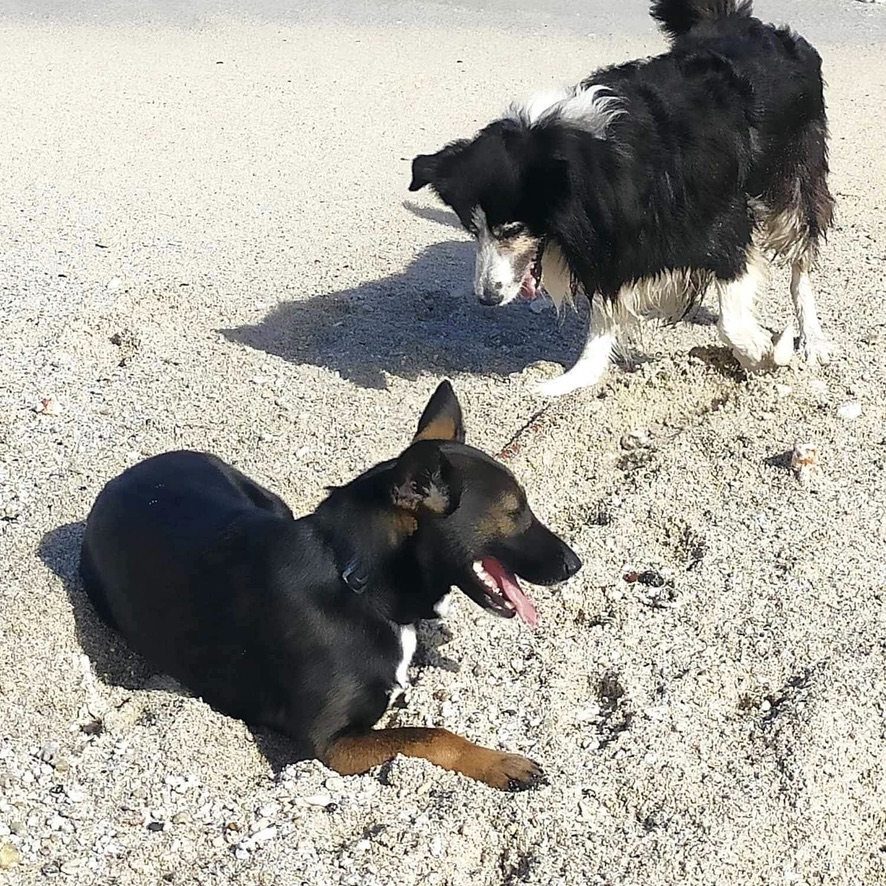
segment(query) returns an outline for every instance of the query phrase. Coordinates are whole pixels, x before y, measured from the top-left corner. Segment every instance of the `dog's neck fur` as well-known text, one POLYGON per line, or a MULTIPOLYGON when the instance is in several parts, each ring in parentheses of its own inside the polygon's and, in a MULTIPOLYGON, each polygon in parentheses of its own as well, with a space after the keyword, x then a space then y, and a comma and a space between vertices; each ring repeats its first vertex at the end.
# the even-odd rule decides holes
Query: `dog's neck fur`
POLYGON ((400 575, 406 571, 411 575, 422 572, 417 561, 413 539, 418 527, 417 517, 391 502, 392 471, 373 471, 358 478, 346 487, 332 490, 310 518, 328 546, 341 582, 356 596, 362 598, 384 617, 399 624, 408 624, 425 617, 431 617, 434 606, 449 589, 443 588, 439 594, 432 592, 424 582, 417 588, 412 580, 408 588, 400 575))

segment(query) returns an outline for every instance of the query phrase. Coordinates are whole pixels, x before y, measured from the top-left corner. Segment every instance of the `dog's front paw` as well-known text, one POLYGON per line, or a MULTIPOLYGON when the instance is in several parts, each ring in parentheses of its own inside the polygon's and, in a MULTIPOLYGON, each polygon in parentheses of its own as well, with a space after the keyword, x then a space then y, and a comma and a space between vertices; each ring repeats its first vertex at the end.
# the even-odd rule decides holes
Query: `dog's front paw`
POLYGON ((806 338, 801 336, 800 345, 800 349, 808 365, 813 367, 830 363, 833 355, 833 348, 831 344, 823 335, 806 338))
POLYGON ((789 324, 780 335, 774 335, 771 353, 771 361, 774 367, 783 367, 789 365, 794 353, 794 328, 789 324))
POLYGON ((522 791, 547 783, 546 777, 540 766, 533 761, 520 755, 508 754, 490 751, 490 757, 478 779, 499 790, 514 791, 522 791))
POLYGON ((734 347, 732 352, 746 373, 766 372, 789 365, 794 353, 794 329, 789 325, 779 334, 773 334, 771 343, 765 343, 757 342, 757 347, 744 351, 734 347))

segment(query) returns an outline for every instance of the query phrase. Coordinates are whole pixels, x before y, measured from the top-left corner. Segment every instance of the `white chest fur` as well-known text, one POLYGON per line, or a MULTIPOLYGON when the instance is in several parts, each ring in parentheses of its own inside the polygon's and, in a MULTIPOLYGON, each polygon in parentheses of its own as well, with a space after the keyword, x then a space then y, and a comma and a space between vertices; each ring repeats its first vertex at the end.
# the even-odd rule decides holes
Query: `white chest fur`
POLYGON ((391 691, 391 701, 396 700, 408 686, 408 669, 416 649, 417 641, 415 627, 411 625, 401 626, 401 659, 397 667, 395 675, 396 682, 391 691))

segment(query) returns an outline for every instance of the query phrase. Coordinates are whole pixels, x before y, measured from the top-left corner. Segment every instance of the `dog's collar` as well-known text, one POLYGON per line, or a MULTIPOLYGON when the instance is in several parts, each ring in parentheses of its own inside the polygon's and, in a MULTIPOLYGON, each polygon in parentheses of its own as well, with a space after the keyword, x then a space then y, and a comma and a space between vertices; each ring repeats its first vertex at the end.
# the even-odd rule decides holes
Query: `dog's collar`
POLYGON ((352 559, 341 573, 341 577, 344 583, 356 594, 361 594, 365 591, 369 581, 369 574, 360 568, 360 564, 356 559, 352 559))

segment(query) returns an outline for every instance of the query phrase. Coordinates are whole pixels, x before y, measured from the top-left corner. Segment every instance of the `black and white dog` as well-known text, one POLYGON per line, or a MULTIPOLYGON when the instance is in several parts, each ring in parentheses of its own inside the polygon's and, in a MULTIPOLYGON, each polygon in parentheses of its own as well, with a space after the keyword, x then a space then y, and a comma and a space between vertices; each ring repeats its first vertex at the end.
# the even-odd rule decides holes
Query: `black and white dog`
POLYGON ((714 284, 719 297, 719 333, 747 371, 787 364, 794 348, 792 325, 776 338, 764 331, 754 313, 755 294, 770 260, 789 266, 801 350, 810 364, 829 362, 830 349, 819 325, 809 271, 833 216, 833 201, 828 189, 827 132, 820 57, 811 45, 787 28, 769 26, 752 17, 749 0, 655 0, 650 11, 672 41, 669 53, 600 70, 571 91, 535 99, 484 128, 474 139, 452 142, 437 153, 414 158, 410 191, 430 185, 478 242, 474 291, 482 304, 499 305, 546 290, 558 305, 584 293, 591 301, 590 332, 581 357, 570 371, 540 386, 540 392, 555 396, 598 382, 624 334, 642 317, 675 322, 714 284))

